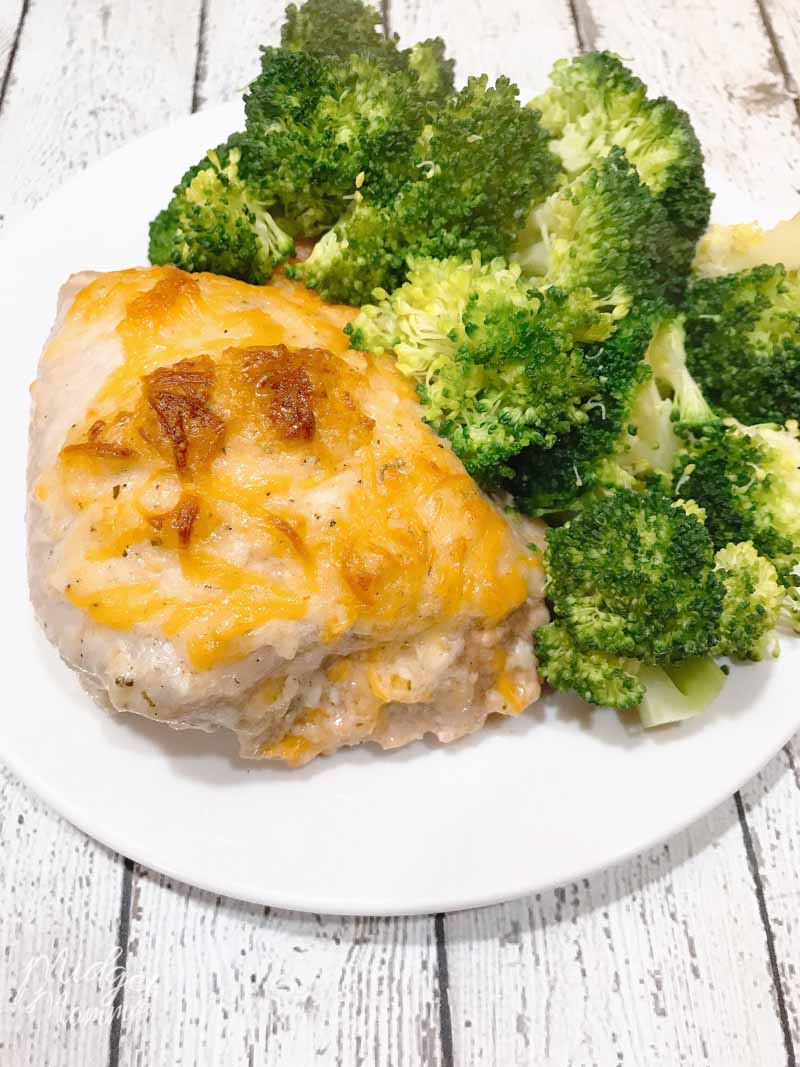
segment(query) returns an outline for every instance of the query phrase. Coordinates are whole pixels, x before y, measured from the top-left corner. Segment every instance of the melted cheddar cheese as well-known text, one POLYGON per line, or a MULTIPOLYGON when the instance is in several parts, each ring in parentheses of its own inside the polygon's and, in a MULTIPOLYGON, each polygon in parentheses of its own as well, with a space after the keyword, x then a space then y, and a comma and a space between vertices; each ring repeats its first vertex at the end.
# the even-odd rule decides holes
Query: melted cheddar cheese
MULTIPOLYGON (((415 394, 388 359, 350 351, 343 330, 354 310, 323 304, 316 295, 280 276, 263 288, 208 274, 189 275, 167 266, 103 274, 81 291, 44 355, 50 362, 81 339, 115 352, 106 375, 35 487, 36 498, 63 532, 50 581, 95 622, 121 631, 144 626, 176 643, 197 671, 241 658, 275 636, 275 627, 292 623, 295 646, 303 630, 332 646, 346 633, 370 642, 409 638, 441 620, 464 618, 497 622, 524 602, 541 566, 476 487, 452 452, 422 423, 415 394)), ((397 680, 366 664, 367 677, 380 700, 396 699, 397 680)), ((515 702, 513 680, 508 679, 508 703, 515 702)))

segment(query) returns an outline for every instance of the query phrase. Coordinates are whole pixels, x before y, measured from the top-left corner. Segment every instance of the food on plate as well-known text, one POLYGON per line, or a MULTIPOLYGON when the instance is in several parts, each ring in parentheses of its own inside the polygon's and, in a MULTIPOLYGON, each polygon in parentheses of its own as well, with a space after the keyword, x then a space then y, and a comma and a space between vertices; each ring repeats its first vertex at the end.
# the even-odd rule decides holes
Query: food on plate
POLYGON ((786 593, 772 564, 757 553, 752 543, 730 544, 716 553, 702 510, 692 501, 674 500, 662 484, 654 482, 641 492, 619 487, 589 502, 576 516, 548 533, 546 562, 553 621, 537 630, 536 641, 543 676, 559 689, 573 689, 588 702, 623 708, 639 706, 643 722, 663 721, 662 693, 671 680, 689 700, 716 675, 722 684, 723 673, 704 657, 723 655, 759 659, 774 646, 774 633, 786 593), (684 667, 678 683, 670 674, 674 664, 684 667))
POLYGON ((540 693, 531 633, 544 618, 540 523, 507 517, 482 494, 451 450, 422 422, 414 389, 387 357, 371 358, 350 349, 343 329, 355 309, 324 304, 315 294, 283 278, 258 288, 224 277, 156 267, 77 277, 67 286, 33 391, 29 519, 30 573, 33 601, 48 634, 91 692, 105 704, 176 726, 235 730, 243 755, 279 757, 293 764, 368 739, 391 748, 429 732, 446 741, 474 730, 492 713, 517 714, 540 693))
POLYGON ((663 208, 675 230, 676 246, 690 252, 708 225, 712 196, 705 182, 703 154, 688 115, 666 97, 650 98, 646 86, 614 55, 608 52, 590 52, 570 60, 557 61, 551 74, 551 86, 528 105, 540 110, 543 126, 553 135, 552 150, 558 155, 568 179, 580 174, 615 147, 622 148, 642 179, 663 208))
POLYGON ((711 203, 701 148, 688 115, 667 97, 655 97, 618 56, 600 51, 555 63, 548 88, 526 103, 507 77, 470 76, 456 88, 453 63, 438 37, 403 49, 362 0, 309 0, 288 8, 279 46, 262 48, 260 70, 244 93, 245 124, 188 170, 150 226, 150 268, 79 280, 44 357, 36 389, 32 444, 31 563, 35 603, 64 655, 109 704, 178 725, 230 726, 246 755, 279 756, 293 763, 369 738, 389 748, 429 732, 446 741, 479 727, 491 712, 517 713, 539 696, 539 677, 594 704, 638 711, 645 727, 700 714, 721 690, 728 669, 718 659, 757 660, 779 654, 778 634, 800 626, 800 298, 797 217, 767 232, 754 225, 708 227, 711 203))
POLYGON ((686 310, 686 346, 689 367, 712 404, 720 411, 748 423, 783 422, 800 414, 800 276, 797 269, 789 270, 781 263, 766 263, 734 273, 699 279, 693 284, 686 310))

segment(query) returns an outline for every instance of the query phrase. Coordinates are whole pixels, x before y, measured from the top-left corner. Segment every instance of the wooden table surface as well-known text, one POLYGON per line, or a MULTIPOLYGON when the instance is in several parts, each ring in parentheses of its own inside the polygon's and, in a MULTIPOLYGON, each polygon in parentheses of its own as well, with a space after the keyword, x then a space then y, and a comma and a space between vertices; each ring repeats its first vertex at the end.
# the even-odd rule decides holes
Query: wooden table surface
MULTIPOLYGON (((513 903, 464 913, 399 919, 340 918, 282 912, 220 898, 171 881, 99 846, 51 812, 8 772, 0 772, 0 1064, 16 1067, 307 1066, 542 1065, 769 1067, 797 1064, 800 1042, 800 746, 797 737, 754 780, 683 834, 612 871, 513 903)), ((652 89, 666 92, 691 112, 710 163, 768 206, 800 187, 800 109, 794 72, 800 73, 800 0, 384 0, 383 15, 406 42, 441 32, 457 60, 459 73, 506 73, 527 87, 538 88, 554 59, 583 49, 610 48, 629 58, 652 89)), ((144 132, 237 92, 257 70, 257 44, 275 42, 282 13, 280 0, 0 0, 0 216, 11 224, 79 169, 144 132)))

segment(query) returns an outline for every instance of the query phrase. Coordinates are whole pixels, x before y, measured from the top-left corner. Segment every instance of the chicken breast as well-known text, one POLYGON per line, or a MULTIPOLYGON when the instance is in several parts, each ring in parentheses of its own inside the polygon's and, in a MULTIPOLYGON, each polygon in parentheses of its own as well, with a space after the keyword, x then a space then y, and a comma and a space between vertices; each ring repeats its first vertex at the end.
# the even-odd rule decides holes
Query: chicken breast
POLYGON ((350 351, 343 329, 354 310, 326 305, 312 293, 282 277, 262 288, 207 274, 189 275, 172 268, 145 268, 72 278, 62 292, 58 316, 34 385, 29 464, 29 569, 32 600, 49 637, 95 696, 110 708, 144 715, 175 727, 233 729, 245 757, 279 757, 293 764, 367 739, 392 748, 429 732, 446 742, 478 728, 490 713, 518 713, 540 694, 530 634, 545 617, 539 524, 513 525, 476 487, 453 452, 424 425, 414 391, 389 360, 350 351))

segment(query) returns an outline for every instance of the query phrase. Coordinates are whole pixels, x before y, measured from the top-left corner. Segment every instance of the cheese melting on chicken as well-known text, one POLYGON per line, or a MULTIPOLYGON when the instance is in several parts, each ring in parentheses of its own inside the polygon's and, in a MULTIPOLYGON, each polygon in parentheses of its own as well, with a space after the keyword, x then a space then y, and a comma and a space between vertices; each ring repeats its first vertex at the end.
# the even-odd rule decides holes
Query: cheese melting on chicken
MULTIPOLYGON (((388 359, 349 351, 343 329, 354 309, 325 305, 314 294, 281 277, 264 288, 165 267, 123 271, 99 276, 79 292, 44 353, 35 395, 34 436, 41 425, 31 464, 35 507, 47 530, 33 539, 47 543, 46 595, 62 598, 80 613, 96 655, 99 634, 109 635, 109 662, 94 670, 94 687, 106 691, 112 705, 182 725, 229 725, 248 738, 243 751, 299 761, 368 736, 393 744, 401 710, 429 705, 448 682, 429 666, 472 657, 466 675, 496 696, 483 710, 519 711, 539 694, 534 661, 509 618, 526 629, 541 602, 541 559, 476 487, 456 457, 422 422, 414 393, 388 359), (121 635, 156 641, 169 661, 163 692, 136 685, 137 659, 121 635), (247 695, 234 706, 216 682, 234 677, 240 664, 247 695), (80 354, 87 351, 86 368, 103 375, 81 383, 80 354), (506 669, 504 648, 517 641, 516 665, 506 669), (212 711, 201 709, 205 678, 212 711)), ((464 679, 455 703, 475 700, 464 679)))

